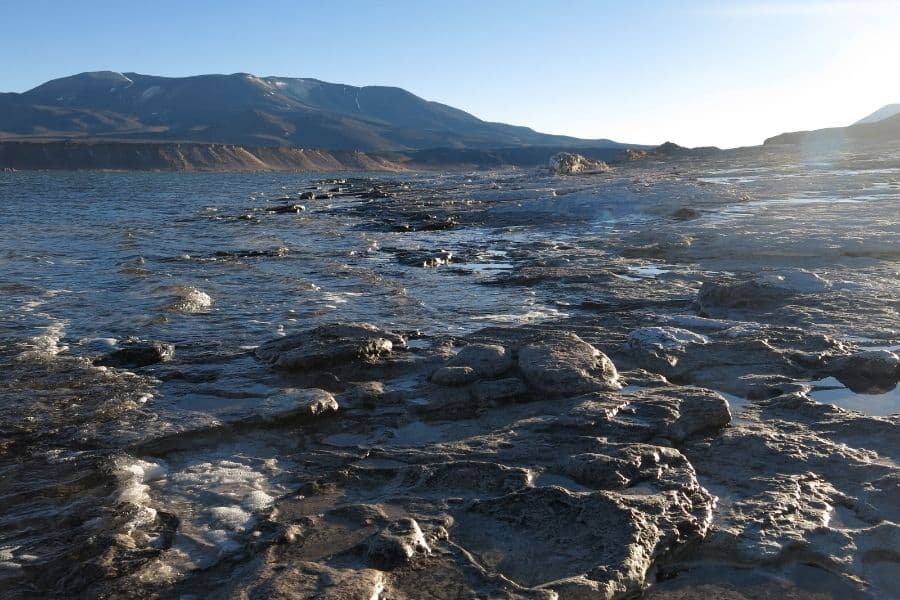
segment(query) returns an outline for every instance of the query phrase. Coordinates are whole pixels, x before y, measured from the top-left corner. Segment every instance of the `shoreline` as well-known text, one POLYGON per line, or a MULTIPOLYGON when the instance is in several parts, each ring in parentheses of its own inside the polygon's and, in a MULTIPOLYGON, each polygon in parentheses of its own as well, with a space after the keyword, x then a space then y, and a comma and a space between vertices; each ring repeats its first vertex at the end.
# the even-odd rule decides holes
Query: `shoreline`
POLYGON ((0 139, 0 170, 90 170, 136 172, 144 171, 250 172, 333 172, 347 171, 395 173, 529 168, 547 166, 550 157, 561 152, 575 152, 591 159, 614 163, 627 162, 632 151, 609 147, 528 146, 490 149, 465 149, 443 148, 402 151, 331 150, 280 146, 255 146, 191 142, 104 140, 4 140, 0 139))

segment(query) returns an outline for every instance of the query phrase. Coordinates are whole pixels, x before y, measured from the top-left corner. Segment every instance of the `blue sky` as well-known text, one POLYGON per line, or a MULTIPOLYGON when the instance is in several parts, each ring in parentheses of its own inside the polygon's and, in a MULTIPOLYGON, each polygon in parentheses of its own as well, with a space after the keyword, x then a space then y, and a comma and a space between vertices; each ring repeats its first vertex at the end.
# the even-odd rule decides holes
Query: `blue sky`
POLYGON ((900 45, 900 0, 750 2, 746 1, 608 2, 584 0, 380 1, 347 0, 303 1, 161 0, 141 2, 94 0, 0 0, 0 91, 23 91, 49 79, 83 71, 104 69, 174 76, 215 72, 310 77, 342 83, 397 85, 425 97, 467 110, 482 118, 530 126, 542 131, 588 137, 608 137, 634 143, 658 143, 669 139, 687 145, 746 146, 783 131, 849 124, 887 103, 900 102, 900 77, 896 76, 900 45))

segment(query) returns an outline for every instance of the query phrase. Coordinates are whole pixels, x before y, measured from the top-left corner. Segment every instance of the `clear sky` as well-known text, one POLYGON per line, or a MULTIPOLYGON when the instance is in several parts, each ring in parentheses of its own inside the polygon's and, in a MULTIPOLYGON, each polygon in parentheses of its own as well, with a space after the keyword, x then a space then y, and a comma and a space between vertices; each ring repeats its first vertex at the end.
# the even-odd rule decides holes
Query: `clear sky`
POLYGON ((748 146, 783 131, 846 125, 886 104, 900 102, 900 0, 754 2, 745 0, 626 1, 574 0, 259 0, 255 2, 230 0, 0 0, 0 91, 23 91, 49 79, 89 70, 111 70, 173 76, 218 72, 307 77, 357 85, 376 84, 401 86, 421 96, 468 110, 481 118, 531 126, 539 131, 651 144, 669 140, 685 145, 748 146))

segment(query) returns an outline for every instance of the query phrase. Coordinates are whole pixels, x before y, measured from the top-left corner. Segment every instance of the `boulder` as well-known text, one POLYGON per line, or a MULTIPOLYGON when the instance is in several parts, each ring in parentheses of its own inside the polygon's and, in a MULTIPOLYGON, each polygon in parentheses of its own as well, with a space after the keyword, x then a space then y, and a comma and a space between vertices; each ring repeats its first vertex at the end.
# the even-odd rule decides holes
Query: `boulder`
POLYGON ((97 358, 92 362, 96 366, 102 366, 122 368, 138 368, 170 360, 174 355, 175 348, 173 344, 154 341, 152 342, 131 342, 118 349, 97 358))
POLYGON ((895 387, 900 377, 900 357, 895 353, 884 350, 862 351, 852 355, 837 358, 831 361, 827 368, 828 372, 853 391, 859 393, 883 393, 895 387))
POLYGON ((600 390, 617 390, 622 388, 615 366, 607 356, 573 333, 562 333, 540 337, 520 348, 518 356, 518 365, 526 381, 539 391, 556 395, 571 395, 600 390))
POLYGON ((549 165, 550 174, 555 175, 570 175, 587 174, 608 172, 611 168, 603 161, 591 159, 581 155, 573 153, 561 152, 550 158, 549 165))
POLYGON ((366 323, 335 323, 318 327, 314 329, 268 341, 259 346, 255 353, 258 359, 280 369, 303 370, 375 359, 390 354, 396 347, 405 347, 405 339, 401 336, 385 331, 366 323))
POLYGON ((357 404, 367 408, 374 408, 386 401, 386 394, 384 384, 378 381, 369 381, 365 382, 356 383, 350 391, 348 397, 353 404, 357 404))
POLYGON ((473 382, 479 379, 477 372, 473 368, 466 366, 444 366, 439 369, 432 375, 431 380, 438 385, 449 386, 462 386, 473 382))
POLYGON ((485 378, 493 378, 503 374, 513 366, 513 359, 510 352, 502 345, 475 343, 464 347, 441 368, 432 375, 432 381, 437 384, 450 386, 463 385, 485 378))
POLYGON ((306 420, 338 411, 340 406, 334 396, 325 390, 314 388, 307 389, 286 389, 279 393, 262 399, 249 417, 238 420, 243 423, 275 423, 290 420, 306 420))
POLYGON ((463 366, 472 368, 479 376, 489 378, 499 376, 511 368, 513 364, 513 360, 509 351, 502 345, 475 343, 464 347, 452 358, 447 362, 447 366, 463 366))

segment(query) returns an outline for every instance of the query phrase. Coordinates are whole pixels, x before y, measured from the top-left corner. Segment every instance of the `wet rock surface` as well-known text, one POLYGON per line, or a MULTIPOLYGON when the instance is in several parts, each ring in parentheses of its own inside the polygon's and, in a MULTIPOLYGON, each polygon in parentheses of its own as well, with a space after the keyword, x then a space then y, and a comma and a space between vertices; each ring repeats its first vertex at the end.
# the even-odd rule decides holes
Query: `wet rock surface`
POLYGON ((174 345, 160 342, 133 342, 95 359, 92 363, 97 366, 118 367, 142 367, 171 360, 175 351, 174 345))
POLYGON ((722 162, 651 155, 598 177, 549 177, 545 171, 395 179, 288 180, 265 196, 256 189, 217 207, 198 207, 193 221, 229 237, 153 255, 130 224, 112 270, 147 293, 144 311, 115 326, 94 306, 89 326, 74 317, 90 293, 64 300, 24 282, 3 287, 23 323, 31 312, 67 315, 56 327, 38 320, 32 335, 0 346, 6 402, 0 415, 1 450, 0 585, 12 597, 627 598, 882 598, 899 596, 900 409, 865 413, 820 400, 823 388, 886 404, 898 377, 897 207, 900 195, 883 173, 900 167, 882 154, 840 160, 859 174, 796 171, 797 157, 741 156, 722 162), (178 353, 161 344, 127 345, 137 322, 141 339, 172 340, 178 353), (862 185, 879 202, 839 201, 858 196, 862 185))
POLYGON ((500 375, 509 370, 513 364, 513 359, 510 352, 504 347, 500 345, 474 343, 463 347, 455 356, 446 363, 446 367, 458 367, 469 368, 480 377, 492 378, 500 375))
POLYGON ((265 342, 257 348, 255 354, 261 360, 279 369, 303 370, 357 361, 372 360, 391 353, 396 345, 401 348, 405 342, 402 337, 381 330, 373 325, 365 323, 351 324, 338 324, 323 325, 316 329, 283 337, 265 342))

